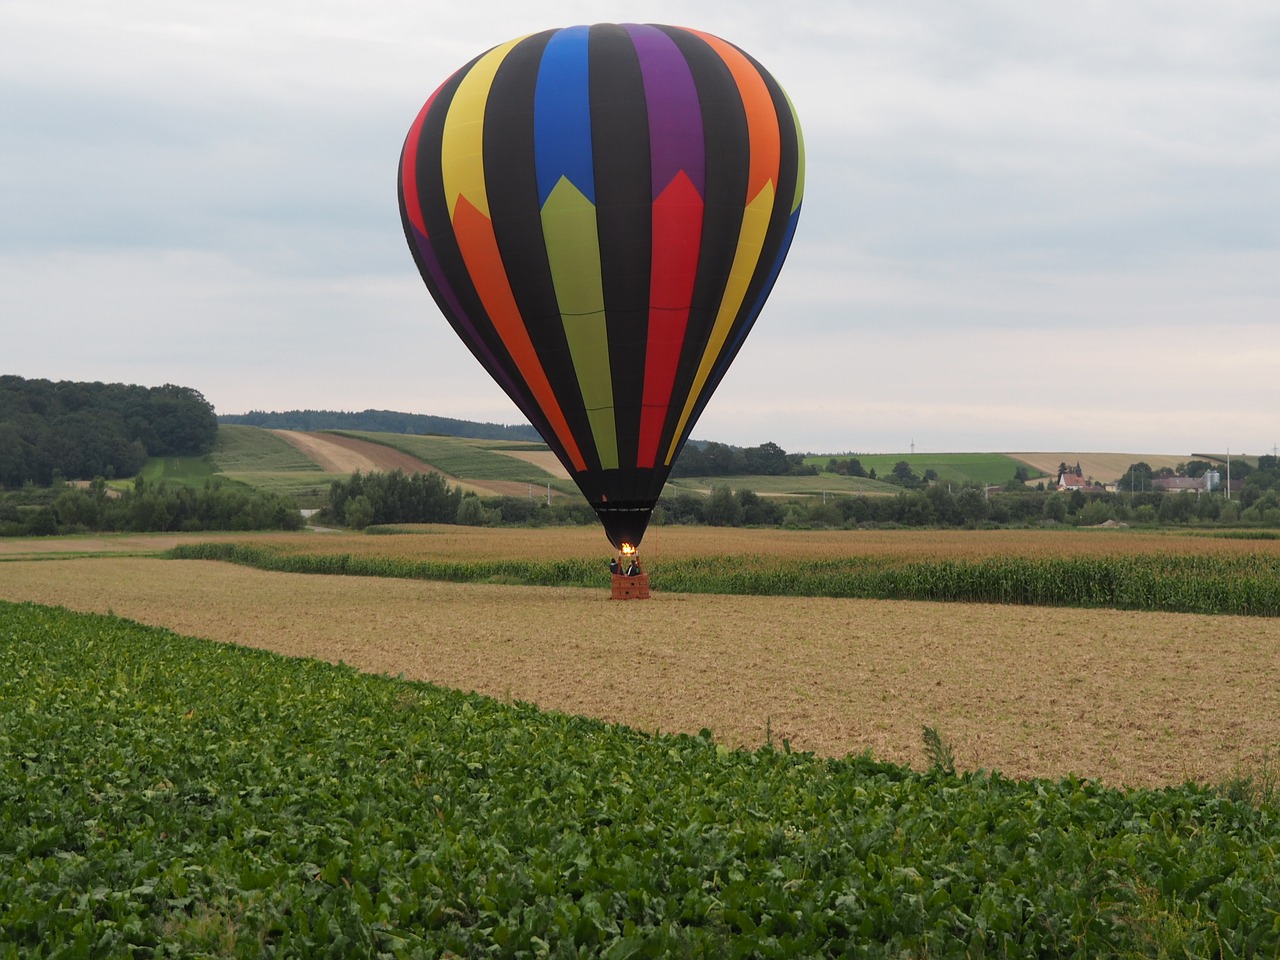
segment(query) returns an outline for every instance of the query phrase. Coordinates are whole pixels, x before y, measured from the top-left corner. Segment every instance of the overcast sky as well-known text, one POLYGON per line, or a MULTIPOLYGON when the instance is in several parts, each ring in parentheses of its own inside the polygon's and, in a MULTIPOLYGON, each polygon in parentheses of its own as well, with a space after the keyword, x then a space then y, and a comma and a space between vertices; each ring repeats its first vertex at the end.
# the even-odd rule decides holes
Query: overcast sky
POLYGON ((442 4, 402 0, 2 0, 0 25, 0 374, 195 387, 222 413, 303 408, 399 410, 510 423, 523 418, 454 336, 419 280, 400 227, 394 179, 402 141, 422 102, 456 68, 495 43, 549 27, 606 21, 674 23, 714 32, 754 54, 789 92, 803 125, 809 167, 800 227, 773 295, 693 436, 750 446, 772 440, 792 452, 980 451, 1269 452, 1280 439, 1280 5, 1271 0, 1134 0, 1078 3, 742 0, 442 4))

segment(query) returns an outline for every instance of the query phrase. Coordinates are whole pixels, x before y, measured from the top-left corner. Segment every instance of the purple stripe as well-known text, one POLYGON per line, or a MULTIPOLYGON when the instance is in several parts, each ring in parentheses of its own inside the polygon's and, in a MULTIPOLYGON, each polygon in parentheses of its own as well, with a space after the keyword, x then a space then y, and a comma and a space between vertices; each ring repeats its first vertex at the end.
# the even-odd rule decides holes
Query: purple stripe
POLYGON ((705 152, 701 108, 690 69, 674 42, 661 30, 649 25, 629 24, 624 26, 631 37, 638 57, 647 104, 651 148, 652 196, 656 199, 681 170, 685 172, 701 197, 705 195, 705 152))

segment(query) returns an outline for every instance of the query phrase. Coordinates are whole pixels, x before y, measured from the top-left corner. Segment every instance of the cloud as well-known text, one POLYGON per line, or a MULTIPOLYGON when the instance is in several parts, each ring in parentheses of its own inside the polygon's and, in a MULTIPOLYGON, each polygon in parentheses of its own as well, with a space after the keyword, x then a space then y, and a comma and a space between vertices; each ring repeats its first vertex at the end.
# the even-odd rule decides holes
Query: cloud
MULTIPOLYGON (((711 0, 696 7, 656 0, 643 20, 696 24, 754 53, 788 89, 804 125, 809 170, 800 231, 772 301, 694 433, 749 445, 771 439, 790 449, 902 449, 912 437, 934 449, 1134 445, 1184 451, 1228 433, 1217 446, 1269 448, 1276 438, 1280 377, 1275 375, 1280 299, 1280 14, 1271 3, 1227 0, 1208 15, 1190 0, 1038 6, 1001 0, 776 4, 711 0)), ((636 17, 633 6, 610 0, 444 7, 395 0, 380 4, 125 0, 107 5, 79 0, 5 0, 0 29, 8 41, 0 72, 0 334, 6 371, 30 376, 183 383, 202 390, 223 412, 290 407, 381 407, 510 423, 520 416, 452 334, 419 282, 401 235, 393 176, 406 129, 424 100, 453 70, 498 41, 548 27, 636 17)))

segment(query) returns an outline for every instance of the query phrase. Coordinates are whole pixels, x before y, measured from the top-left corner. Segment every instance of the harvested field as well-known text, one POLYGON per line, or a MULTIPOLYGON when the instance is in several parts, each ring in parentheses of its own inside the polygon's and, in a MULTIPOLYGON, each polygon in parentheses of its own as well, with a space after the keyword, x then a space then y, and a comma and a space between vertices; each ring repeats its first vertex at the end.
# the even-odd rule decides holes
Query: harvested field
POLYGON ((406 473, 425 472, 439 473, 452 486, 482 495, 499 495, 522 496, 527 493, 527 484, 498 481, 481 482, 460 480, 409 454, 385 445, 352 437, 334 434, 303 432, 277 429, 270 431, 286 440, 311 459, 324 471, 342 473, 401 470, 406 473))
MULTIPOLYGON (((693 732, 708 726, 723 744, 752 746, 788 738, 794 747, 836 756, 869 749, 880 759, 921 765, 921 726, 933 726, 952 744, 960 766, 992 768, 1016 777, 1076 774, 1113 784, 1150 785, 1219 780, 1255 769, 1280 742, 1280 620, 1087 610, 817 599, 665 595, 640 603, 610 603, 606 590, 507 587, 271 573, 209 562, 104 557, 69 560, 11 561, 0 564, 0 597, 118 615, 204 637, 334 661, 652 729, 693 732)), ((460 552, 475 533, 502 534, 504 549, 513 531, 471 531, 452 543, 441 533, 417 537, 303 537, 308 546, 418 540, 460 552)), ((568 549, 559 533, 541 536, 542 551, 568 549)), ((692 549, 675 536, 666 549, 692 549)))
MULTIPOLYGON (((1008 556, 1040 557, 1186 554, 1219 556, 1261 553, 1280 556, 1280 540, 1243 540, 1125 529, 999 530, 888 530, 798 531, 653 525, 645 537, 640 551, 651 566, 663 560, 719 556, 829 559, 860 556, 890 556, 904 560, 969 560, 1008 556)), ((475 560, 518 556, 551 559, 600 557, 602 562, 613 550, 598 527, 526 528, 469 528, 452 525, 400 525, 395 533, 346 533, 321 540, 312 532, 242 535, 241 539, 291 552, 353 553, 424 559, 475 560)), ((207 536, 209 540, 235 538, 207 536)))
POLYGON ((538 467, 553 476, 562 479, 571 479, 570 473, 552 451, 508 450, 500 448, 494 448, 494 452, 515 458, 538 467))
POLYGON ((1178 464, 1194 459, 1191 455, 1071 452, 1041 452, 1037 453, 1011 453, 1007 455, 1030 465, 1050 475, 1056 484, 1058 466, 1063 462, 1073 467, 1079 462, 1084 475, 1102 483, 1110 483, 1123 476, 1132 464, 1143 461, 1156 470, 1163 467, 1176 468, 1178 464))

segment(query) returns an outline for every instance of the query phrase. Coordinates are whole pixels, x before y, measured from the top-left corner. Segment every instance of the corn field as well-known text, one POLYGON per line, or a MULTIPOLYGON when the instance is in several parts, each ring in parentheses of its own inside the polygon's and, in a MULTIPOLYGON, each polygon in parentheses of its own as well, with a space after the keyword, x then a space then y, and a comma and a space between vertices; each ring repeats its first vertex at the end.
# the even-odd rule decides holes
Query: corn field
MULTIPOLYGON (((890 555, 814 558, 767 555, 672 557, 650 565, 651 588, 658 592, 773 596, 803 596, 1086 607, 1255 616, 1280 616, 1280 556, 1268 553, 1011 557, 968 559, 904 559, 890 555)), ((360 553, 301 553, 260 545, 212 543, 176 546, 167 555, 175 559, 222 560, 274 571, 543 586, 602 587, 608 580, 601 560, 578 557, 439 560, 360 553)))

